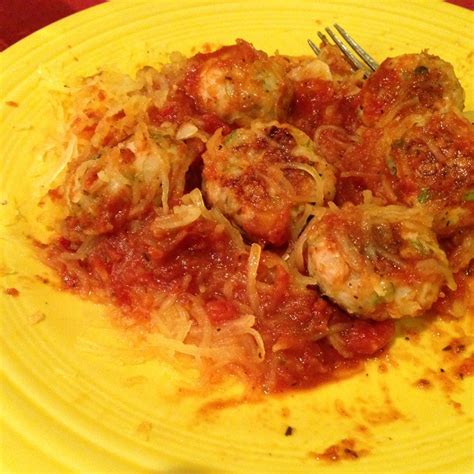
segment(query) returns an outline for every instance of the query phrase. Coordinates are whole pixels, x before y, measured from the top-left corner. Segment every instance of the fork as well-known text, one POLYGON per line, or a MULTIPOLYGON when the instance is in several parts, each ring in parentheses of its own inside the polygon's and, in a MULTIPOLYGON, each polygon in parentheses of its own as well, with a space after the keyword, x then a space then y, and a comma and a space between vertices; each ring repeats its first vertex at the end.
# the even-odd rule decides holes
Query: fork
MULTIPOLYGON (((348 60, 354 70, 362 70, 367 76, 377 69, 379 65, 345 30, 337 24, 333 25, 339 33, 353 50, 362 59, 363 63, 354 55, 344 42, 340 40, 330 28, 325 28, 325 30, 332 39, 336 45, 348 60)), ((308 44, 317 56, 322 52, 311 39, 307 39, 308 44)), ((324 44, 330 44, 328 38, 322 33, 318 31, 318 35, 324 44)))

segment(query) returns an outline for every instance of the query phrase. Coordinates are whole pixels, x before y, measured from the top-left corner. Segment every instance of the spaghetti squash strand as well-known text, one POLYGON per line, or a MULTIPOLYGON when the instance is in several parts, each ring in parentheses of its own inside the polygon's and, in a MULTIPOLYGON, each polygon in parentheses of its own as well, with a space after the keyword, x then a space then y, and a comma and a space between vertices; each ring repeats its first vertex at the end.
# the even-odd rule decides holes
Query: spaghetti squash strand
POLYGON ((261 246, 257 244, 252 244, 250 250, 248 259, 247 272, 247 295, 249 299, 251 308, 256 316, 261 316, 261 310, 259 297, 257 289, 257 274, 261 256, 261 246))

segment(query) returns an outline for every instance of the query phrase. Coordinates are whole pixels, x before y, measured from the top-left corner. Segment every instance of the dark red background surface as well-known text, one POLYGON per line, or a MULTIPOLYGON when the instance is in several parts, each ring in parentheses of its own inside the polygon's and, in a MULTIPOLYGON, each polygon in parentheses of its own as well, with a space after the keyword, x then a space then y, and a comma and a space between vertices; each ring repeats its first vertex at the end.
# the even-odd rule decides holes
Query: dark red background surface
MULTIPOLYGON (((0 51, 6 48, 17 41, 31 33, 61 18, 94 5, 104 2, 106 0, 0 0, 0 51)), ((449 0, 449 2, 469 9, 474 10, 474 0, 449 0)))
POLYGON ((0 50, 2 50, 31 33, 57 20, 81 10, 103 2, 106 0, 0 0, 0 50))

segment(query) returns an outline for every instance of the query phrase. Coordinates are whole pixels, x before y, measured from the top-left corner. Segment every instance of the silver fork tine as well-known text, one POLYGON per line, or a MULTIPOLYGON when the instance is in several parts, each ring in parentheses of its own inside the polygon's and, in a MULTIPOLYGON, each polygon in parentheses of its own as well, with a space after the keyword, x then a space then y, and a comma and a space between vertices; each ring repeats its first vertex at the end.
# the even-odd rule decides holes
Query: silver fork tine
POLYGON ((307 41, 309 45, 316 55, 319 55, 321 51, 320 50, 316 45, 311 39, 308 39, 307 41))
POLYGON ((375 71, 379 66, 377 62, 357 43, 342 27, 335 23, 334 26, 341 35, 347 42, 357 53, 363 60, 372 71, 375 71))
POLYGON ((325 45, 329 44, 329 43, 326 36, 320 32, 318 32, 318 35, 319 37, 325 45))
POLYGON ((325 28, 326 31, 346 57, 352 65, 356 70, 360 69, 364 71, 365 67, 349 50, 345 45, 345 44, 341 42, 329 28, 325 28))

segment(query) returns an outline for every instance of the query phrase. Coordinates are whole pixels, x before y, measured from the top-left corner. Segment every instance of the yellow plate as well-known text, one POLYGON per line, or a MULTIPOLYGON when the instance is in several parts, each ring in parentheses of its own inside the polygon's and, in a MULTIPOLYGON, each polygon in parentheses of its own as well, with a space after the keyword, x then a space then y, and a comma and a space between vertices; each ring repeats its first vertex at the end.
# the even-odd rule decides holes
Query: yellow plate
MULTIPOLYGON (((467 108, 474 109, 474 96, 472 76, 473 12, 436 1, 271 1, 190 1, 114 1, 74 15, 32 35, 0 54, 1 115, 0 134, 1 165, 0 213, 2 258, 0 266, 2 370, 2 472, 254 472, 472 472, 472 377, 456 381, 456 364, 442 348, 462 332, 462 324, 414 327, 411 342, 399 337, 389 355, 370 364, 366 371, 353 378, 312 390, 219 409, 205 408, 205 403, 230 397, 227 391, 198 396, 177 390, 191 374, 176 371, 158 360, 141 360, 139 354, 126 348, 126 339, 109 327, 104 308, 55 289, 47 280, 54 279, 50 271, 38 262, 26 236, 40 234, 42 229, 37 223, 42 211, 36 204, 53 178, 59 164, 43 158, 48 136, 55 128, 56 101, 52 91, 77 75, 92 74, 102 65, 132 72, 142 64, 155 64, 174 49, 188 54, 205 43, 224 44, 240 37, 252 41, 257 48, 291 54, 310 53, 305 41, 324 26, 339 21, 377 58, 427 49, 452 63, 466 90, 467 108), (360 458, 332 463, 316 459, 329 447, 345 439, 352 440, 360 458), (6 295, 5 288, 18 288, 20 296, 6 295), (293 428, 292 436, 284 436, 288 426, 293 428)), ((472 336, 472 320, 464 321, 464 330, 472 336)))

